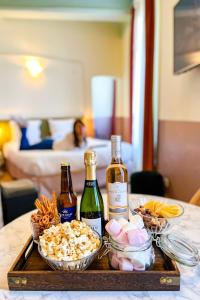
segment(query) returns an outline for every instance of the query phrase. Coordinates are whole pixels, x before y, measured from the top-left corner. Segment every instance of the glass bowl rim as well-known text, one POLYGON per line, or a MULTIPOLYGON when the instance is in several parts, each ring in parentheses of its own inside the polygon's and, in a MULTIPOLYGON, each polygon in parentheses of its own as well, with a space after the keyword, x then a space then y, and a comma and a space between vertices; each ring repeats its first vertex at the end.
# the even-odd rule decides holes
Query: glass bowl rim
POLYGON ((52 259, 47 256, 44 256, 44 255, 41 250, 40 247, 41 249, 40 241, 38 241, 38 251, 42 258, 48 261, 56 264, 59 263, 66 263, 79 262, 83 260, 91 257, 95 254, 101 249, 102 245, 103 241, 102 243, 102 238, 99 233, 94 230, 92 231, 97 235, 99 240, 100 240, 100 244, 98 248, 99 249, 97 249, 93 252, 88 255, 81 258, 80 259, 72 260, 64 261, 66 260, 56 260, 52 259))

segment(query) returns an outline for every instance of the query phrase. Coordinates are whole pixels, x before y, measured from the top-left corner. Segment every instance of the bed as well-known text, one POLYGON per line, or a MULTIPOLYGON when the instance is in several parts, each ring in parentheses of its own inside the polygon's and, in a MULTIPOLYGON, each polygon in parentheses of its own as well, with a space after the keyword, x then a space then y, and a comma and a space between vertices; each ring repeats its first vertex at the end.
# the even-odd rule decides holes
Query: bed
MULTIPOLYGON (((47 150, 20 150, 16 142, 12 140, 4 145, 3 150, 6 162, 7 169, 13 177, 18 179, 23 178, 29 178, 34 181, 41 193, 49 194, 53 191, 60 192, 60 163, 63 161, 70 162, 72 175, 74 191, 81 192, 83 189, 85 173, 83 158, 84 152, 88 148, 96 151, 97 159, 97 178, 100 187, 105 187, 106 182, 105 173, 106 168, 111 160, 111 145, 110 141, 88 137, 87 148, 63 151, 47 150)), ((132 145, 122 142, 122 154, 123 160, 128 169, 130 175, 134 169, 132 153, 132 145)))

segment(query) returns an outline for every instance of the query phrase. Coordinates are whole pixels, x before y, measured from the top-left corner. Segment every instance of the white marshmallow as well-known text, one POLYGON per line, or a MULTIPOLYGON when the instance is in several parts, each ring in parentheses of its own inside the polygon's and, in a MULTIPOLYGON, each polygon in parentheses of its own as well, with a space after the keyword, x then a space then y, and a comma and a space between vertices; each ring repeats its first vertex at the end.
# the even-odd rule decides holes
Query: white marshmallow
POLYGON ((145 266, 144 262, 138 261, 133 259, 131 262, 132 262, 134 270, 140 271, 144 271, 145 270, 145 266))
POLYGON ((132 213, 130 216, 130 220, 131 224, 136 225, 134 226, 141 229, 144 228, 144 223, 142 217, 139 215, 132 215, 132 213))
POLYGON ((127 219, 121 217, 118 221, 118 222, 121 226, 122 228, 127 224, 129 223, 127 219))
POLYGON ((119 263, 119 266, 120 270, 125 271, 133 271, 133 265, 128 259, 124 258, 122 258, 119 263))
POLYGON ((128 222, 124 227, 123 225, 122 231, 127 233, 129 231, 133 229, 137 229, 137 226, 136 228, 135 224, 128 222))

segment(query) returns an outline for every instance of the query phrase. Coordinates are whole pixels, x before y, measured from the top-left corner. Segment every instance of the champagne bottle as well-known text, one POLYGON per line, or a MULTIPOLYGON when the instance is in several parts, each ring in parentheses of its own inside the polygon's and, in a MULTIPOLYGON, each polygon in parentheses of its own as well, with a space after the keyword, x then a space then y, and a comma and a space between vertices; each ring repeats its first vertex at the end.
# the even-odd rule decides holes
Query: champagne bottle
POLYGON ((80 217, 81 221, 83 221, 88 225, 94 230, 98 232, 101 236, 103 235, 104 217, 104 209, 103 200, 99 189, 98 184, 96 177, 96 155, 94 151, 86 151, 84 154, 84 159, 86 174, 84 190, 82 195, 80 207, 80 217))
POLYGON ((74 219, 76 219, 76 212, 77 198, 73 191, 71 173, 70 169, 70 165, 66 163, 61 163, 61 190, 60 197, 59 195, 57 206, 58 204, 58 212, 60 213, 61 219, 61 223, 68 222, 66 221, 70 222, 74 219))
POLYGON ((128 218, 128 173, 126 168, 123 163, 121 156, 121 136, 117 135, 112 135, 111 138, 112 160, 110 165, 107 167, 106 174, 106 184, 108 200, 108 207, 109 219, 117 219, 121 217, 128 218))

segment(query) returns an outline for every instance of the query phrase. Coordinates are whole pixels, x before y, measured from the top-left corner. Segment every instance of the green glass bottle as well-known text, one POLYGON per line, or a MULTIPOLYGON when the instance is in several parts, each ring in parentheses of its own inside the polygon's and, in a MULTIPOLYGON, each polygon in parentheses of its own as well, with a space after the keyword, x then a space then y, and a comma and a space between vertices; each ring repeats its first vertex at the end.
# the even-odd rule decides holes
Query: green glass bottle
POLYGON ((84 190, 82 195, 80 207, 80 219, 88 225, 94 230, 98 232, 101 236, 103 235, 104 227, 104 209, 103 200, 99 189, 98 184, 96 177, 96 155, 94 151, 86 151, 84 154, 84 159, 86 174, 84 190))

